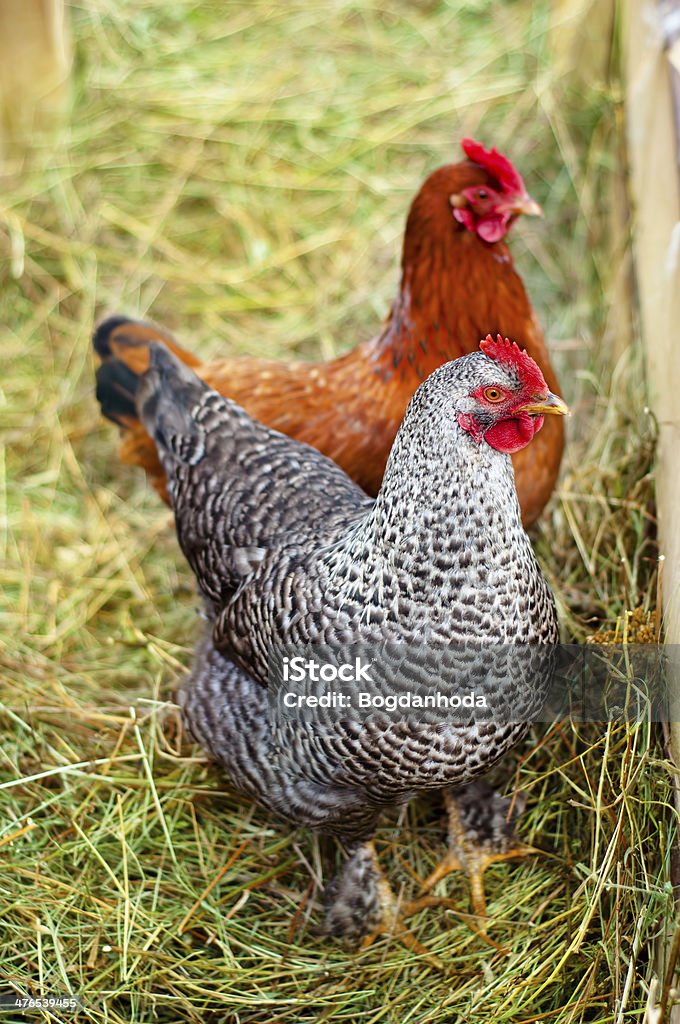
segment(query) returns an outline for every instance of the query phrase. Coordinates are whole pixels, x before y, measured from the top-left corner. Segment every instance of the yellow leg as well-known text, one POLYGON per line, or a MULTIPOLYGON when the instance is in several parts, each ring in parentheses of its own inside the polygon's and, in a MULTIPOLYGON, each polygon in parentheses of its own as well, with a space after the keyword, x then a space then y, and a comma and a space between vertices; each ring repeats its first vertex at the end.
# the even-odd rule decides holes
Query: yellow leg
POLYGON ((369 845, 373 861, 373 866, 378 876, 377 886, 380 909, 380 920, 377 926, 363 938, 360 948, 366 949, 382 934, 394 937, 406 947, 421 956, 438 969, 445 970, 445 966, 439 957, 430 953, 426 947, 415 938, 404 922, 407 918, 423 909, 438 906, 456 907, 451 899, 426 894, 412 900, 401 900, 396 897, 380 866, 372 841, 369 845))
MULTIPOLYGON (((466 824, 454 791, 444 791, 444 800, 448 815, 448 832, 449 848, 442 860, 423 883, 423 891, 428 894, 442 878, 455 871, 463 871, 470 880, 472 909, 478 920, 477 927, 482 937, 487 938, 487 910, 483 879, 486 869, 492 864, 523 857, 539 852, 534 848, 517 840, 511 829, 498 828, 498 821, 492 822, 491 814, 487 815, 488 830, 478 829, 473 832, 466 824)), ((487 799, 492 792, 488 786, 479 799, 487 799)), ((507 803, 493 793, 497 805, 507 803)), ((496 808, 496 820, 499 814, 496 808)))
POLYGON ((400 900, 393 892, 382 870, 372 841, 366 841, 357 846, 345 864, 343 871, 329 888, 327 914, 322 931, 358 945, 363 949, 369 947, 379 935, 391 936, 439 970, 445 970, 443 962, 416 939, 405 923, 405 919, 423 909, 436 906, 454 907, 453 900, 426 894, 412 900, 400 900))

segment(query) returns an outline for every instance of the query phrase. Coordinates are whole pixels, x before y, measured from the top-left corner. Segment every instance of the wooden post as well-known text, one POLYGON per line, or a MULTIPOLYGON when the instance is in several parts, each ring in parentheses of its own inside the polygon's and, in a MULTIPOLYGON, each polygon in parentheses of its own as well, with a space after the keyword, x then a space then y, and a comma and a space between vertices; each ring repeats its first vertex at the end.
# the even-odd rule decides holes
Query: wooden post
MULTIPOLYGON (((625 7, 624 44, 627 129, 634 225, 634 250, 642 333, 646 356, 650 404, 658 423, 659 441, 656 481, 660 548, 665 557, 663 580, 664 633, 667 644, 680 645, 680 169, 678 160, 680 139, 680 5, 674 0, 627 0, 625 7)), ((680 767, 680 722, 670 723, 670 752, 675 765, 680 767)), ((680 1022, 680 1006, 666 1012, 666 1021, 680 1022)), ((651 1006, 646 1017, 651 1022, 662 1014, 651 1006)), ((668 936, 665 959, 668 959, 672 936, 668 936)), ((660 971, 668 968, 660 962, 660 971)))
POLYGON ((608 82, 612 55, 612 43, 615 30, 616 0, 556 0, 551 6, 549 41, 552 61, 558 74, 573 79, 582 79, 591 85, 608 82))
MULTIPOLYGON (((668 49, 663 8, 651 0, 629 0, 626 29, 626 75, 627 119, 634 225, 634 248, 642 331, 648 371, 650 402, 659 424, 659 456, 657 482, 660 540, 665 559, 663 595, 665 636, 669 643, 680 644, 680 530, 678 526, 680 503, 680 180, 676 112, 673 97, 673 76, 680 72, 680 7, 673 5, 679 34, 673 50, 668 49), (674 71, 671 61, 675 52, 678 70, 674 71)), ((680 743, 674 753, 680 754, 680 743)))
MULTIPOLYGON (((556 0, 551 6, 549 41, 552 65, 566 104, 573 108, 577 105, 579 96, 594 90, 608 90, 619 72, 616 43, 618 31, 617 16, 620 6, 617 0, 556 0)), ((611 188, 605 212, 607 216, 611 258, 608 267, 603 269, 603 286, 609 298, 605 338, 612 357, 612 366, 634 340, 631 315, 632 297, 632 269, 629 242, 629 209, 625 171, 625 152, 620 153, 621 174, 611 175, 611 188)))
POLYGON ((29 142, 33 131, 49 128, 61 115, 66 101, 71 58, 65 14, 64 0, 0 0, 0 157, 5 157, 17 147, 22 148, 29 142))

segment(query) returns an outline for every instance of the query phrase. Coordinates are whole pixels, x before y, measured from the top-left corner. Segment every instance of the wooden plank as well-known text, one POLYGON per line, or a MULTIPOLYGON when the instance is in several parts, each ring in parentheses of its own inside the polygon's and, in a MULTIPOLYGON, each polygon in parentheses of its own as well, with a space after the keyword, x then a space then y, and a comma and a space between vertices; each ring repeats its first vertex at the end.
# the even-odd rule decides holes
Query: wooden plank
POLYGON ((554 69, 562 78, 567 76, 571 79, 582 79, 590 85, 606 83, 609 78, 612 59, 616 17, 616 0, 556 0, 551 6, 549 42, 554 69))
MULTIPOLYGON (((680 164, 680 4, 675 0, 627 0, 625 5, 624 42, 626 114, 634 224, 634 253, 640 312, 640 324, 645 349, 650 404, 658 423, 659 439, 656 480, 660 549, 664 556, 663 591, 664 634, 667 644, 680 645, 680 164)), ((669 984, 668 960, 678 949, 672 933, 673 922, 668 922, 665 950, 659 950, 656 959, 659 979, 669 984)), ((673 1024, 680 1022, 680 1006, 658 1008, 652 997, 645 1020, 651 1024, 661 1021, 662 1015, 673 1024)), ((669 723, 671 758, 680 766, 680 723, 669 723)))
POLYGON ((64 0, 0 0, 0 158, 14 147, 29 143, 32 132, 48 128, 60 117, 67 99, 71 54, 65 11, 64 0))
MULTIPOLYGON (((680 179, 675 107, 673 98, 671 57, 675 56, 680 68, 680 41, 676 41, 672 52, 668 47, 670 25, 662 7, 649 0, 629 0, 626 33, 626 106, 632 193, 634 204, 634 248, 642 331, 648 371, 650 402, 659 424, 659 457, 657 481, 660 541, 666 558, 663 593, 665 636, 669 643, 680 643, 680 531, 677 524, 680 505, 680 306, 680 179)), ((670 5, 672 19, 680 18, 680 5, 670 5)))
MULTIPOLYGON (((618 0, 556 0, 551 6, 549 39, 551 64, 567 103, 573 108, 578 102, 578 97, 594 90, 609 91, 618 80, 620 70, 618 56, 618 0)), ((631 307, 633 303, 632 286, 632 262, 630 248, 629 201, 625 171, 626 159, 624 145, 621 141, 620 174, 612 175, 609 195, 605 213, 608 219, 608 233, 611 243, 609 265, 600 269, 603 288, 610 299, 604 336, 609 347, 613 365, 634 340, 631 307)))

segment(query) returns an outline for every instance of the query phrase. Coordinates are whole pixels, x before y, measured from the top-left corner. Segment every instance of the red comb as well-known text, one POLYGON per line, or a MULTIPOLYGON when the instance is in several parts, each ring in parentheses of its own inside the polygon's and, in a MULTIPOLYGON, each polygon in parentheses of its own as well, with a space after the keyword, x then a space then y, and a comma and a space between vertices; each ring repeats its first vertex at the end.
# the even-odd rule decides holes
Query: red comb
POLYGON ((530 388, 538 390, 548 390, 543 374, 536 362, 525 351, 520 349, 517 344, 498 334, 496 340, 489 334, 479 345, 485 355, 491 359, 516 371, 525 385, 530 388))
POLYGON ((512 193, 526 194, 525 186, 521 177, 511 162, 494 148, 486 150, 482 144, 470 138, 464 138, 461 143, 463 151, 467 157, 487 170, 499 183, 504 191, 512 193))

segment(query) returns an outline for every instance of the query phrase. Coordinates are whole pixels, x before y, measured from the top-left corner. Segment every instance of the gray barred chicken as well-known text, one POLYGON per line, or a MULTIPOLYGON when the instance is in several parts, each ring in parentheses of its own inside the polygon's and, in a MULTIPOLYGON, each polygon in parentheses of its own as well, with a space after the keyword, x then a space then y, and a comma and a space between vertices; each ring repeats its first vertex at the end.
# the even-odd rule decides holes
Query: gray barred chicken
MULTIPOLYGON (((380 932, 393 932, 416 951, 424 951, 402 921, 411 912, 442 901, 428 892, 447 872, 462 868, 471 876, 474 911, 485 914, 482 875, 487 863, 523 853, 505 820, 505 806, 477 780, 526 734, 541 685, 514 680, 508 693, 521 714, 504 718, 465 716, 448 720, 374 715, 362 720, 337 714, 321 718, 271 715, 272 651, 355 644, 455 651, 470 643, 532 649, 559 641, 555 604, 522 526, 510 455, 529 444, 548 414, 564 415, 565 402, 550 392, 535 361, 501 336, 481 342, 481 350, 439 367, 416 391, 396 438, 377 499, 371 499, 326 456, 251 419, 239 406, 212 390, 163 346, 152 345, 150 368, 139 381, 137 410, 159 453, 168 484, 179 542, 196 576, 209 623, 180 699, 190 734, 221 763, 235 786, 293 825, 322 829, 341 837, 349 855, 340 877, 328 888, 328 932, 367 944, 380 932), (416 899, 398 906, 378 863, 371 840, 382 810, 427 790, 443 790, 449 814, 450 850, 416 899)), ((509 685, 499 672, 491 688, 509 685)))

